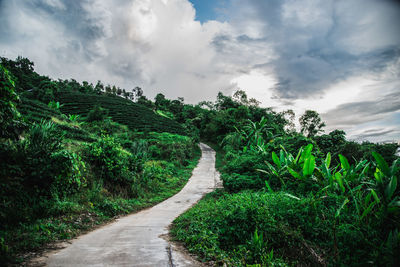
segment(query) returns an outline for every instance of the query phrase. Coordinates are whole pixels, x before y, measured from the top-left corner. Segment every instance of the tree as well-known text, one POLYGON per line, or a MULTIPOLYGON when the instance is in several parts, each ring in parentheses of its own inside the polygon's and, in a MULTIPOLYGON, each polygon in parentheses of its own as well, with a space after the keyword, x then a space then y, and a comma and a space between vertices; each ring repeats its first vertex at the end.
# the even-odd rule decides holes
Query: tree
POLYGON ((136 86, 133 90, 132 88, 132 92, 129 92, 129 99, 130 99, 135 102, 143 95, 143 91, 140 87, 136 86))
POLYGON ((145 96, 140 96, 137 102, 139 104, 147 107, 151 109, 155 108, 154 107, 154 105, 152 101, 147 99, 145 96))
POLYGON ((250 98, 248 102, 248 105, 254 107, 260 107, 258 106, 262 103, 254 98, 250 98))
POLYGON ((289 132, 295 132, 295 124, 294 122, 295 118, 295 114, 293 110, 291 109, 284 111, 281 114, 284 118, 286 121, 286 123, 285 130, 289 132))
POLYGON ((306 110, 306 111, 299 119, 300 124, 301 128, 301 133, 307 136, 308 137, 313 137, 319 133, 324 131, 321 129, 326 126, 325 124, 320 117, 320 116, 316 111, 310 110, 306 110))
POLYGON ((94 85, 90 83, 90 85, 87 81, 84 81, 83 80, 82 85, 80 89, 81 92, 86 93, 93 93, 94 89, 93 86, 94 85))
POLYGON ((215 106, 218 110, 226 110, 230 108, 237 108, 240 104, 232 99, 232 97, 226 96, 221 92, 219 92, 217 96, 217 100, 215 106))
POLYGON ((50 80, 42 80, 39 85, 39 88, 36 89, 35 92, 37 99, 38 99, 47 104, 48 103, 54 100, 55 96, 58 91, 58 87, 57 83, 50 80))
POLYGON ((243 105, 248 105, 249 102, 248 99, 246 92, 243 90, 237 90, 233 95, 232 99, 239 103, 243 105))
POLYGON ((170 100, 166 99, 164 95, 160 93, 156 95, 155 100, 155 104, 157 109, 165 109, 169 106, 170 102, 170 100))
POLYGON ((100 93, 104 90, 104 86, 103 84, 99 79, 94 89, 95 93, 100 94, 102 94, 100 93))
POLYGON ((123 92, 121 88, 118 87, 117 90, 117 94, 119 97, 122 93, 123 92))
POLYGON ((117 94, 117 88, 114 84, 112 87, 112 94, 115 95, 117 94))
POLYGON ((109 85, 108 84, 105 88, 106 94, 111 95, 112 93, 112 87, 109 85))

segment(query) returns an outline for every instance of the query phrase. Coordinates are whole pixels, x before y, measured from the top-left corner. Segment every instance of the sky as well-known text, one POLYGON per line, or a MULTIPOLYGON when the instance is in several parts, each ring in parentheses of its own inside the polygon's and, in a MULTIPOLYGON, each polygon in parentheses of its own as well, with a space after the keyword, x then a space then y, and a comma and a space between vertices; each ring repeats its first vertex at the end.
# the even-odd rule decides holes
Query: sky
POLYGON ((28 58, 34 62, 36 71, 52 78, 84 80, 94 83, 98 80, 128 89, 140 86, 150 99, 160 92, 172 100, 182 96, 189 103, 197 103, 204 100, 214 101, 219 90, 228 96, 238 89, 246 91, 249 96, 257 99, 266 107, 272 107, 277 111, 293 109, 298 117, 307 109, 316 110, 327 124, 326 133, 335 129, 345 130, 349 139, 379 142, 400 141, 400 1, 380 0, 139 0, 33 0, 29 1, 9 0, 0 0, 0 56, 14 58, 20 55, 28 58))

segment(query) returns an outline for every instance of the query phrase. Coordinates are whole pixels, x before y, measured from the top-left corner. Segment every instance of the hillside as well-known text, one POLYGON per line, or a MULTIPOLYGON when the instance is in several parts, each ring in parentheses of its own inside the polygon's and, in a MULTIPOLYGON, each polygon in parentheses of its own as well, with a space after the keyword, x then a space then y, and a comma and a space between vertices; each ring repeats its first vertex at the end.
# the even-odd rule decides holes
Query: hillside
POLYGON ((166 132, 186 135, 185 129, 180 124, 175 121, 159 115, 148 108, 118 96, 102 94, 102 95, 80 93, 75 91, 63 91, 58 93, 57 101, 59 101, 62 105, 61 112, 67 114, 73 114, 85 116, 97 105, 108 110, 112 120, 128 126, 130 130, 149 132, 166 132))
POLYGON ((70 239, 100 224, 111 220, 116 216, 130 213, 153 205, 175 194, 185 185, 200 156, 200 150, 195 140, 187 135, 184 128, 175 121, 158 115, 150 109, 115 95, 97 91, 87 82, 80 84, 73 80, 55 81, 45 76, 41 76, 33 70, 33 64, 29 60, 19 59, 15 61, 0 58, 0 94, 2 98, 0 102, 0 265, 24 265, 24 261, 33 256, 54 241, 70 239), (90 117, 97 110, 105 111, 100 116, 90 117), (103 108, 90 111, 99 105, 103 108))

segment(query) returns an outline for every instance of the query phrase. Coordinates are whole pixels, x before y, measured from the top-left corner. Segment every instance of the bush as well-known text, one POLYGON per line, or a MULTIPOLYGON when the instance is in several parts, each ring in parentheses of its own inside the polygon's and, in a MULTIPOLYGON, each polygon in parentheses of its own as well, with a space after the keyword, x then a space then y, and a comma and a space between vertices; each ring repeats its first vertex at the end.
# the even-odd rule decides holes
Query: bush
POLYGON ((84 153, 86 158, 92 165, 95 176, 104 181, 104 185, 113 193, 120 193, 127 190, 122 188, 125 188, 132 183, 134 179, 134 175, 132 165, 134 165, 132 154, 122 148, 121 144, 116 141, 114 137, 108 136, 102 136, 98 141, 87 145, 84 153))
MULTIPOLYGON (((153 158, 159 160, 176 161, 186 166, 195 153, 196 145, 193 139, 188 137, 175 134, 165 133, 149 133, 146 137, 149 146, 148 151, 153 158)), ((139 134, 138 138, 142 138, 139 134)))
POLYGON ((228 191, 233 192, 237 192, 241 190, 252 189, 260 189, 264 188, 265 184, 265 175, 255 172, 256 168, 257 169, 263 168, 264 164, 265 164, 262 155, 254 151, 249 151, 245 153, 238 153, 228 152, 225 157, 226 164, 223 169, 224 173, 221 177, 223 181, 225 187, 228 191))
POLYGON ((11 224, 16 221, 22 221, 31 220, 39 216, 44 216, 43 207, 47 205, 54 197, 63 197, 76 192, 86 184, 85 173, 85 165, 77 154, 68 151, 64 149, 61 143, 61 136, 52 122, 43 122, 42 123, 33 125, 23 140, 4 143, 0 150, 2 172, 0 177, 1 191, 0 197, 1 203, 1 220, 7 224, 11 224))
POLYGON ((86 120, 87 122, 102 121, 106 119, 108 115, 108 110, 101 107, 97 105, 91 110, 90 110, 86 118, 86 120))
POLYGON ((266 267, 271 263, 271 259, 267 257, 269 252, 273 251, 274 260, 282 258, 291 265, 319 265, 335 262, 346 265, 368 264, 368 262, 376 262, 376 254, 370 253, 372 248, 379 243, 379 235, 372 229, 354 227, 354 216, 345 209, 334 234, 335 213, 343 201, 343 197, 332 195, 321 201, 317 201, 312 197, 297 199, 285 193, 261 193, 243 192, 235 194, 214 193, 209 195, 198 204, 174 221, 172 233, 176 239, 185 243, 189 250, 196 253, 204 260, 212 260, 234 266, 246 266, 246 264, 261 264, 266 267), (338 257, 335 257, 335 248, 334 235, 337 237, 338 257), (258 241, 254 238, 257 232, 258 241), (259 253, 261 249, 265 253, 259 253), (259 244, 255 244, 256 240, 259 244))

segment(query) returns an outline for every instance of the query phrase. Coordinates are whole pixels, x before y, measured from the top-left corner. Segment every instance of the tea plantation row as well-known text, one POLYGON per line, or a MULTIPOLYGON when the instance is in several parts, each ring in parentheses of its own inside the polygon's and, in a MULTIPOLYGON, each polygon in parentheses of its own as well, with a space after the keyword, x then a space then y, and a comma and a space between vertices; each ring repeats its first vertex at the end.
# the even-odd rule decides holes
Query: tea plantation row
POLYGON ((148 132, 167 132, 186 135, 186 131, 180 124, 173 120, 157 115, 151 110, 141 105, 134 103, 129 100, 117 96, 103 95, 85 94, 78 92, 63 91, 58 94, 57 100, 62 103, 61 112, 67 114, 75 114, 85 116, 97 105, 108 110, 110 117, 115 121, 127 125, 132 130, 148 132))

